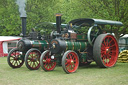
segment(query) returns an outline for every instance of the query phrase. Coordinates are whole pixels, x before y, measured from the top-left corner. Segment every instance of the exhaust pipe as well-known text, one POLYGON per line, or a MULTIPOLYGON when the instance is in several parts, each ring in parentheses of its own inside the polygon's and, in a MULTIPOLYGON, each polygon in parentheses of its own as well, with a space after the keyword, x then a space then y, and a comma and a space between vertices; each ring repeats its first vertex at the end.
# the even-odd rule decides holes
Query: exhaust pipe
POLYGON ((58 13, 56 15, 56 25, 57 31, 60 35, 61 31, 61 18, 62 14, 58 13))
POLYGON ((26 37, 26 18, 28 17, 21 17, 22 23, 22 36, 25 37, 26 37))

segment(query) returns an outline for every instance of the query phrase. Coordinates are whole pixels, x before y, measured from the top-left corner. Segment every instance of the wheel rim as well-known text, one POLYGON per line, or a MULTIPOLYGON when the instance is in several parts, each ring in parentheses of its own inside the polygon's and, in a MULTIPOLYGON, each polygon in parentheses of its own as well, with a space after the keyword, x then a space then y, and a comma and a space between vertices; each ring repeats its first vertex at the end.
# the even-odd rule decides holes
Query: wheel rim
POLYGON ((22 66, 24 62, 25 61, 21 59, 22 55, 22 54, 23 53, 18 51, 20 50, 17 49, 13 50, 13 51, 9 53, 8 58, 8 62, 10 66, 14 68, 18 68, 22 66))
POLYGON ((101 57, 102 61, 105 66, 109 67, 113 66, 116 62, 118 57, 118 50, 119 52, 118 44, 114 37, 110 35, 109 35, 105 37, 102 42, 101 47, 101 57))
POLYGON ((34 70, 38 69, 40 66, 40 62, 39 62, 41 54, 39 51, 35 50, 34 50, 30 52, 29 52, 27 56, 27 60, 26 58, 27 62, 27 64, 29 68, 29 69, 34 70))
POLYGON ((77 54, 73 52, 71 52, 67 54, 65 61, 65 67, 68 72, 71 73, 76 71, 78 67, 79 61, 77 54))
POLYGON ((51 56, 49 51, 44 51, 47 53, 43 55, 43 61, 42 59, 43 65, 43 69, 46 71, 50 71, 54 69, 56 65, 56 62, 54 56, 51 56))

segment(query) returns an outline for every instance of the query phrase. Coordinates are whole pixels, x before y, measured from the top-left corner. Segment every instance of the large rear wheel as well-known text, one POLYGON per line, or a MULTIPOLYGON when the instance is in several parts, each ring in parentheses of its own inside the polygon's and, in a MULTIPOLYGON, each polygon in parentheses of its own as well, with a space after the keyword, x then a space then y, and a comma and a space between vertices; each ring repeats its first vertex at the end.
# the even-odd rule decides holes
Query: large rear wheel
POLYGON ((31 70, 35 70, 39 69, 40 65, 40 60, 39 62, 41 54, 41 52, 37 49, 33 48, 29 50, 28 50, 25 56, 25 63, 27 68, 31 70))
POLYGON ((76 52, 72 51, 68 50, 70 51, 65 52, 62 58, 62 66, 63 70, 67 73, 72 73, 76 71, 79 65, 79 58, 76 52))
POLYGON ((7 61, 10 67, 15 68, 19 68, 23 65, 24 61, 24 59, 23 52, 21 52, 17 49, 19 48, 15 48, 13 49, 9 52, 9 53, 7 57, 7 61))
POLYGON ((54 54, 53 56, 49 50, 47 50, 45 51, 41 54, 40 62, 41 64, 41 68, 45 71, 50 71, 54 70, 54 69, 56 66, 56 57, 55 59, 54 54))
POLYGON ((99 35, 95 41, 93 49, 94 60, 96 61, 97 65, 99 65, 101 67, 110 67, 114 66, 117 60, 119 51, 118 45, 117 41, 113 35, 109 34, 102 34, 100 35, 99 35))

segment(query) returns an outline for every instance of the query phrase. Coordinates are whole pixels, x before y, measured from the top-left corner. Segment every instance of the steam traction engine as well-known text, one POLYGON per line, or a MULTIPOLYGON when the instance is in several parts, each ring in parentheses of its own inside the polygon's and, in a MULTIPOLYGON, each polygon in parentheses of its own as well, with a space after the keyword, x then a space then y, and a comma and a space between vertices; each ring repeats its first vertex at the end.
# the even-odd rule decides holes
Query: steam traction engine
POLYGON ((57 60, 61 58, 61 62, 63 70, 67 73, 72 73, 76 71, 79 65, 85 65, 89 64, 93 61, 95 61, 98 66, 106 68, 106 67, 110 67, 114 66, 117 60, 118 56, 119 49, 118 47, 118 43, 114 36, 111 34, 106 32, 103 28, 105 28, 106 25, 111 27, 114 26, 120 26, 124 25, 121 23, 123 22, 106 20, 94 19, 76 19, 69 22, 69 25, 67 29, 61 30, 61 26, 60 28, 61 22, 61 15, 56 15, 56 17, 57 31, 53 32, 52 31, 52 36, 54 36, 54 39, 51 40, 49 50, 44 51, 41 55, 40 61, 42 69, 46 71, 49 71, 54 70, 55 66, 56 68, 57 60))
POLYGON ((29 36, 26 36, 26 17, 21 17, 22 21, 22 30, 23 38, 18 42, 17 47, 17 48, 12 49, 9 53, 7 59, 7 61, 10 67, 15 68, 20 68, 24 63, 25 60, 25 63, 28 69, 32 70, 36 70, 39 69, 40 65, 40 62, 39 62, 41 54, 45 49, 47 49, 49 43, 48 42, 48 37, 46 41, 45 38, 43 41, 41 38, 40 32, 34 32, 36 31, 30 32, 29 36))

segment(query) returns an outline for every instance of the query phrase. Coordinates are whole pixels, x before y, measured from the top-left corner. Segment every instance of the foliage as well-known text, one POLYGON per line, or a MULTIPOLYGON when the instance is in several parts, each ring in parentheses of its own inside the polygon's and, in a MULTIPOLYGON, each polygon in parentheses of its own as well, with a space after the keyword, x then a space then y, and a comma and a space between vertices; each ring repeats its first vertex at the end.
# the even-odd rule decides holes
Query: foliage
POLYGON ((0 10, 1 10, 0 13, 0 27, 1 25, 0 31, 0 35, 13 35, 13 34, 17 35, 20 33, 16 30, 22 30, 19 28, 20 24, 17 24, 20 22, 17 15, 18 13, 18 12, 15 8, 15 4, 14 0, 1 0, 0 3, 0 7, 1 5, 0 10), (16 33, 13 33, 14 32, 16 33))
MULTIPOLYGON (((128 17, 128 1, 126 0, 83 0, 83 3, 86 2, 84 5, 90 9, 91 15, 93 18, 97 18, 110 20, 119 21, 123 22, 124 26, 122 27, 114 27, 112 30, 115 35, 117 38, 118 40, 120 36, 122 33, 122 36, 127 33, 128 33, 128 29, 127 31, 128 23, 127 25, 128 21, 127 19, 128 17)), ((112 29, 110 28, 105 28, 108 29, 112 29)))
MULTIPOLYGON (((119 38, 121 33, 122 34, 124 35, 124 34, 128 33, 128 29, 126 29, 128 26, 128 0, 27 0, 26 6, 27 16, 27 33, 28 33, 30 29, 34 27, 40 23, 45 22, 55 22, 55 14, 58 13, 62 13, 62 22, 64 23, 68 23, 70 20, 80 18, 97 18, 110 20, 119 21, 123 22, 124 26, 123 27, 119 27, 113 28, 113 32, 114 32, 117 38, 119 38)), ((18 7, 15 2, 17 1, 15 0, 0 0, 0 35, 19 35, 21 31, 21 23, 20 16, 18 11, 18 7)), ((110 28, 106 28, 104 29, 108 29, 110 28)))
POLYGON ((89 26, 85 26, 83 27, 72 27, 76 33, 77 32, 79 34, 83 33, 86 34, 88 32, 89 26))
POLYGON ((55 31, 55 27, 53 23, 45 22, 39 24, 36 26, 35 25, 35 30, 38 31, 43 35, 49 35, 54 29, 55 31))

